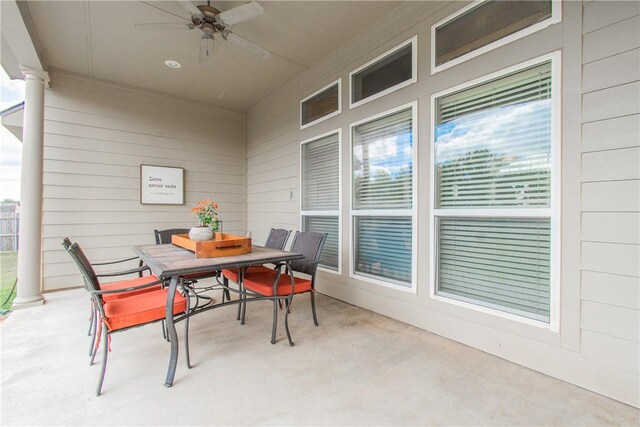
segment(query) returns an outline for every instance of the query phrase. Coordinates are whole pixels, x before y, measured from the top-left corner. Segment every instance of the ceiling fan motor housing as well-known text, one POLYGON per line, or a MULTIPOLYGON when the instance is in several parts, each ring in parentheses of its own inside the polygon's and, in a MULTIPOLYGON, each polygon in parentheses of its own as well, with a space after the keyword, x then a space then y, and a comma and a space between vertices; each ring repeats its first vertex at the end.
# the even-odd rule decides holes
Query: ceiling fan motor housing
POLYGON ((220 13, 219 10, 209 5, 198 5, 197 7, 202 13, 202 17, 192 15, 191 19, 194 26, 199 27, 207 36, 211 36, 217 32, 223 32, 225 29, 225 27, 220 21, 217 17, 220 13))

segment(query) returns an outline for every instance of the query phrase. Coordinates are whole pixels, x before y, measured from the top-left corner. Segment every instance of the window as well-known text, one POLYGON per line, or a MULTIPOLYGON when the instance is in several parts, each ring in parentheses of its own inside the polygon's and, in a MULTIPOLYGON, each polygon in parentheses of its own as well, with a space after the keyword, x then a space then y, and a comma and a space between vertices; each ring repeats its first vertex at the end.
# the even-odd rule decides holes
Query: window
POLYGON ((301 146, 301 225, 302 231, 313 231, 328 234, 321 257, 320 268, 340 273, 340 174, 341 162, 340 157, 341 131, 337 130, 304 142, 301 146))
POLYGON ((380 56, 354 71, 350 73, 351 89, 351 108, 392 92, 416 81, 416 36, 380 56))
POLYGON ((301 101, 300 120, 301 129, 305 128, 335 116, 341 112, 340 92, 341 88, 341 78, 309 96, 301 101))
POLYGON ((558 1, 544 0, 523 0, 515 1, 493 0, 479 0, 432 26, 432 73, 449 67, 508 43, 516 39, 527 35, 560 21, 560 9, 558 1))
POLYGON ((417 104, 413 103, 352 125, 352 254, 351 277, 407 291, 415 291, 415 262, 414 243, 415 239, 414 196, 414 162, 415 156, 414 129, 417 104))
POLYGON ((472 83, 461 89, 433 96, 434 120, 432 225, 434 234, 432 269, 435 273, 434 295, 546 323, 552 322, 554 292, 553 288, 556 239, 559 235, 556 223, 556 180, 555 154, 559 121, 557 107, 558 80, 554 71, 559 56, 555 54, 506 71, 499 77, 490 77, 479 83, 472 83))

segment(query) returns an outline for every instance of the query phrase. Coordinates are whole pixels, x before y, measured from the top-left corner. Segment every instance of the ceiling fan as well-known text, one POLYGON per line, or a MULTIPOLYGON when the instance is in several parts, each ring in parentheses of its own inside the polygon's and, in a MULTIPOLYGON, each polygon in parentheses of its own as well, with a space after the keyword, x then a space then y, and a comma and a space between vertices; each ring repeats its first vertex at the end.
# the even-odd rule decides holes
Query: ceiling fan
POLYGON ((217 34, 224 40, 247 50, 264 60, 270 56, 270 52, 231 31, 230 27, 234 25, 260 16, 265 14, 263 7, 255 1, 221 12, 210 4, 209 0, 206 5, 195 5, 189 1, 177 1, 190 15, 190 19, 186 18, 184 22, 139 24, 134 24, 137 29, 163 30, 184 29, 192 30, 198 29, 202 32, 199 58, 199 62, 204 65, 210 63, 213 53, 214 38, 217 34))

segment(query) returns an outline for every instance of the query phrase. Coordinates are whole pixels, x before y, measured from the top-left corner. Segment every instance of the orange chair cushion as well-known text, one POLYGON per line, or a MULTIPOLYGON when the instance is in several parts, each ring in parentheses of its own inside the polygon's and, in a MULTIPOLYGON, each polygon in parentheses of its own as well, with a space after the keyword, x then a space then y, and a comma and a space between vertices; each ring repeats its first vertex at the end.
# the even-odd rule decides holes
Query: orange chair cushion
MULTIPOLYGON (((275 278, 275 274, 272 270, 270 273, 257 274, 245 277, 243 284, 246 289, 258 294, 265 296, 274 296, 273 289, 273 285, 275 278)), ((278 281, 277 288, 277 296, 285 296, 291 294, 291 286, 290 275, 286 274, 281 274, 278 281)), ((311 280, 298 278, 294 276, 295 286, 295 294, 306 292, 312 290, 312 285, 311 280)))
MULTIPOLYGON (((261 266, 252 266, 247 268, 245 274, 245 279, 248 275, 263 274, 274 274, 274 269, 269 267, 261 266)), ((239 279, 239 269, 236 268, 232 269, 223 269, 222 274, 230 280, 234 282, 238 283, 239 279)))
MULTIPOLYGON (((101 284, 100 285, 101 290, 105 291, 145 285, 159 280, 157 276, 153 275, 150 275, 127 280, 101 284)), ((102 295, 102 300, 105 302, 123 298, 141 294, 161 289, 162 285, 158 284, 157 286, 151 286, 147 288, 131 291, 126 291, 110 294, 106 294, 102 295)))
MULTIPOLYGON (((145 293, 125 298, 110 301, 104 304, 105 320, 110 331, 131 327, 162 319, 166 315, 165 311, 168 289, 167 288, 159 290, 145 293)), ((179 314, 186 312, 186 298, 180 294, 176 292, 174 302, 173 314, 179 314)))

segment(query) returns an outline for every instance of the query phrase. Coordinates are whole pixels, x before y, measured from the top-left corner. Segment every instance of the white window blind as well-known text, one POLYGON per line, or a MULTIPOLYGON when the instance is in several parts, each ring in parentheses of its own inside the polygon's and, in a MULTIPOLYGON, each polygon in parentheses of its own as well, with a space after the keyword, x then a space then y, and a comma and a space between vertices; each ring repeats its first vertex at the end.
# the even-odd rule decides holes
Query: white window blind
POLYGON ((321 256, 320 266, 334 271, 339 271, 340 250, 339 246, 340 224, 339 218, 340 176, 340 134, 336 132, 327 136, 305 142, 301 145, 301 227, 303 231, 313 231, 328 234, 321 256))
POLYGON ((339 202, 339 147, 338 133, 310 142, 302 144, 302 211, 338 210, 339 202))
POLYGON ((553 130, 552 67, 551 60, 436 99, 435 106, 436 121, 434 140, 435 179, 433 219, 436 233, 436 294, 545 322, 550 322, 552 227, 551 215, 552 193, 552 136, 553 130))
POLYGON ((413 179, 414 149, 413 144, 414 106, 409 106, 374 119, 352 126, 352 147, 353 195, 352 199, 353 235, 353 273, 358 276, 372 279, 373 282, 401 289, 413 289, 413 272, 415 268, 413 264, 413 179))
POLYGON ((412 109, 410 108, 373 121, 356 126, 353 130, 353 151, 354 185, 353 209, 410 209, 412 205, 412 156, 413 152, 412 141, 412 109))
POLYGON ((357 216, 354 223, 355 239, 354 267, 356 272, 370 277, 390 279, 394 283, 410 288, 412 275, 412 217, 387 217, 357 216))
POLYGON ((437 191, 436 208, 481 207, 549 207, 550 200, 551 152, 550 148, 551 118, 551 71, 548 63, 459 94, 451 95, 438 100, 438 121, 435 150, 437 191))
POLYGON ((440 294, 446 294, 461 299, 480 302, 490 307, 499 309, 545 321, 549 320, 550 288, 550 226, 549 219, 500 218, 441 218, 439 222, 438 273, 440 294))
POLYGON ((303 217, 303 231, 312 231, 322 233, 327 233, 327 238, 324 245, 320 265, 326 268, 336 271, 338 270, 339 260, 339 221, 337 216, 313 216, 307 215, 303 217))

